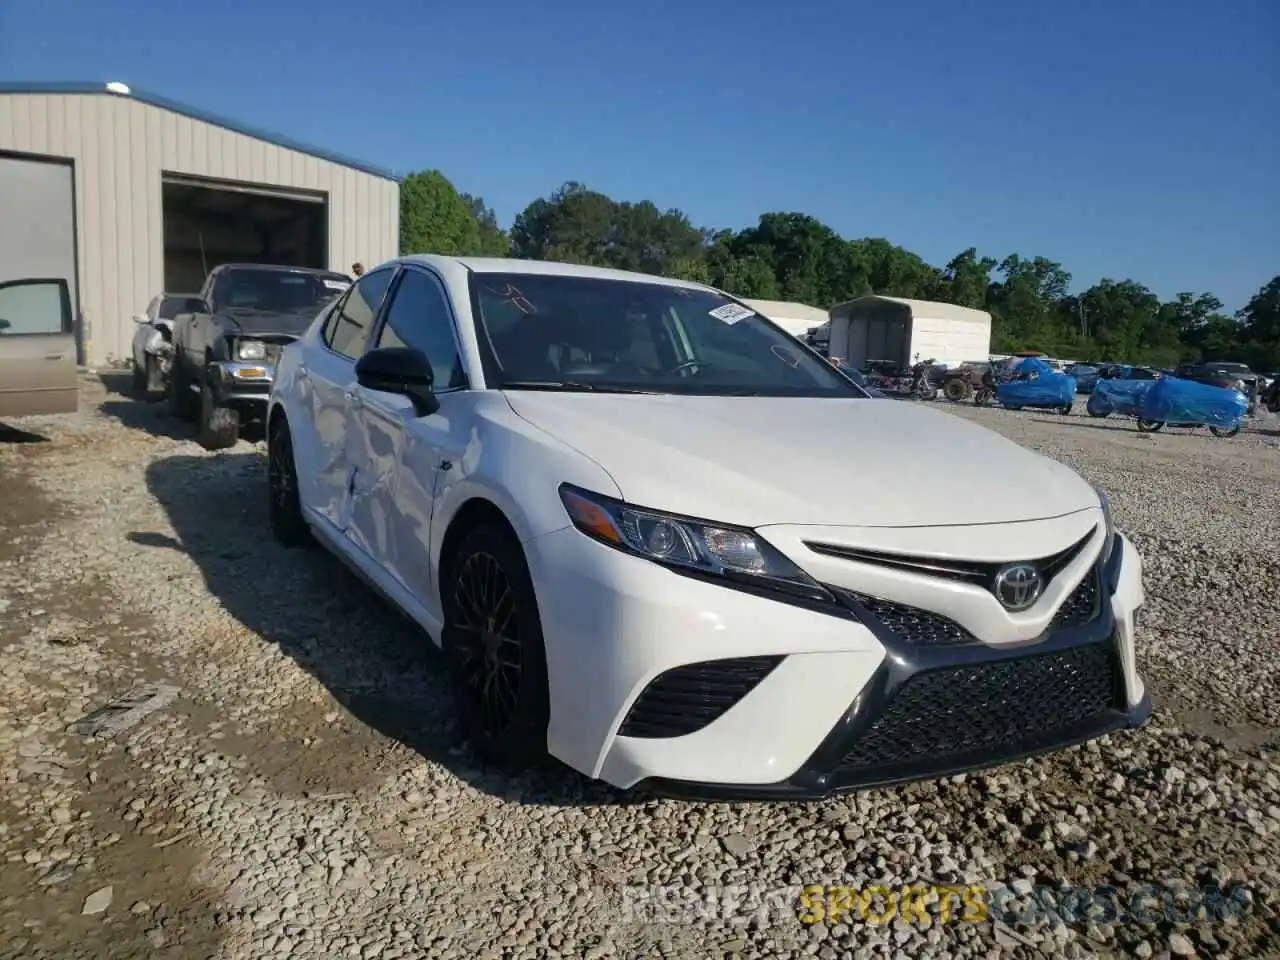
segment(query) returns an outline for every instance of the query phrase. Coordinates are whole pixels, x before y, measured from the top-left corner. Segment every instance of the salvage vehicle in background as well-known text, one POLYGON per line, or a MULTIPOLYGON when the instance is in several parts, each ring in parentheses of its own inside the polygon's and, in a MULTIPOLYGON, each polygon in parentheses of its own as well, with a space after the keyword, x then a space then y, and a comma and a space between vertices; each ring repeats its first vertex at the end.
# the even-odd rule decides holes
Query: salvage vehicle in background
POLYGON ((149 400, 165 395, 173 356, 172 331, 174 317, 183 312, 198 312, 203 304, 198 294, 162 293, 153 298, 144 311, 133 318, 137 325, 131 347, 133 383, 135 390, 144 394, 149 400))
POLYGON ((301 545, 313 537, 346 561, 442 647, 461 726, 481 758, 512 769, 553 757, 608 784, 703 796, 800 797, 952 774, 1049 751, 1143 722, 1151 703, 1135 665, 1134 615, 1144 602, 1141 558, 1113 524, 1106 498, 1072 470, 976 424, 924 405, 878 402, 780 328, 727 294, 696 283, 554 262, 422 256, 394 260, 368 272, 280 355, 267 414, 270 527, 283 543, 301 545), (936 471, 920 470, 921 450, 965 481, 938 495, 936 471))
POLYGON ((1078 393, 1088 394, 1092 392, 1099 378, 1101 371, 1098 366, 1089 364, 1077 363, 1068 368, 1065 372, 1076 379, 1076 388, 1078 393))
POLYGON ((63 414, 78 410, 78 386, 72 302, 68 280, 59 278, 16 278, 0 283, 0 417, 63 414))
POLYGON ((174 414, 185 419, 197 418, 199 442, 208 449, 224 449, 235 444, 244 425, 264 422, 275 365, 281 349, 305 332, 316 314, 350 286, 351 278, 341 273, 296 267, 233 263, 216 266, 209 274, 192 313, 178 313, 173 322, 174 359, 167 391, 174 414))

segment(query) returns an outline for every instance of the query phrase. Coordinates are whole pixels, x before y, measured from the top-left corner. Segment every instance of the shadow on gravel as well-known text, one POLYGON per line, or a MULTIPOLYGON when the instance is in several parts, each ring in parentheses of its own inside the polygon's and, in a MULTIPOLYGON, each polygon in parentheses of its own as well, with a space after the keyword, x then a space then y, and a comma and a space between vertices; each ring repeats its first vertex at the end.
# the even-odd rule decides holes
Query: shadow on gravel
POLYGON ((195 433, 189 424, 172 417, 164 400, 149 401, 133 388, 132 375, 129 371, 108 371, 98 373, 99 379, 106 389, 107 397, 101 404, 103 414, 120 422, 123 426, 156 436, 174 439, 190 439, 195 433))
POLYGON ((49 442, 49 437, 28 431, 2 423, 0 423, 0 444, 24 444, 45 443, 49 442))
POLYGON ((623 794, 559 767, 516 778, 485 769, 471 755, 455 725, 443 660, 430 640, 321 547, 291 550, 276 544, 269 530, 266 496, 265 457, 255 452, 213 457, 175 456, 153 462, 146 471, 147 486, 165 510, 178 537, 140 531, 128 535, 132 543, 185 553, 198 565, 209 591, 227 612, 308 671, 359 721, 444 767, 477 789, 515 802, 562 806, 622 805, 643 802, 650 798, 623 794))

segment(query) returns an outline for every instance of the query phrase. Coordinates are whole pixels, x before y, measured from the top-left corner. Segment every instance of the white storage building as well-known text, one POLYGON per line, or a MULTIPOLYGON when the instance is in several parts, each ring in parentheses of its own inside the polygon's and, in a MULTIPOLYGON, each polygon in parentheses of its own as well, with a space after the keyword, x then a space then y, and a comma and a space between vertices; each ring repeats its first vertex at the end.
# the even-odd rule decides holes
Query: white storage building
POLYGON ((821 326, 829 321, 829 316, 826 310, 796 302, 790 302, 750 299, 744 299, 742 302, 769 319, 792 335, 802 339, 809 330, 821 326))
POLYGON ((71 290, 80 363, 95 364, 129 356, 132 320, 158 292, 195 292, 212 266, 229 261, 267 262, 348 271, 353 261, 373 265, 398 255, 400 180, 394 174, 118 84, 0 83, 0 283, 25 277, 66 277, 71 290))
POLYGON ((905 368, 916 361, 930 358, 949 366, 972 361, 984 362, 990 357, 991 317, 987 312, 943 302, 924 301, 880 295, 870 295, 832 307, 830 313, 832 320, 828 350, 830 356, 838 357, 856 369, 863 369, 867 363, 881 361, 905 368))

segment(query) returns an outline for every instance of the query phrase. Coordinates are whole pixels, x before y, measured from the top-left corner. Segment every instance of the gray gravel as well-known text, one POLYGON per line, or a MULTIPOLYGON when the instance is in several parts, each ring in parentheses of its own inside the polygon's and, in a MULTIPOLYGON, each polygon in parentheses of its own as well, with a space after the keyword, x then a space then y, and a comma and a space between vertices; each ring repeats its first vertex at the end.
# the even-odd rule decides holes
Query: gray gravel
MULTIPOLYGON (((1127 421, 949 408, 1074 466, 1110 494, 1117 520, 1146 554, 1148 596, 1138 656, 1158 706, 1147 728, 991 772, 811 804, 701 805, 618 795, 561 772, 511 781, 478 768, 452 726, 439 664, 420 638, 323 553, 280 550, 266 533, 262 448, 245 443, 224 454, 206 454, 156 406, 116 394, 126 377, 86 378, 80 415, 22 423, 49 442, 0 443, 0 957, 507 957, 1151 957, 1280 955, 1280 686, 1280 423, 1266 418, 1229 441, 1199 431, 1140 436, 1127 421), (920 923, 865 924, 856 913, 804 925, 796 896, 803 885, 957 884, 1002 889, 1021 907, 1038 891, 1062 909, 1072 888, 1113 884, 1125 909, 1139 890, 1241 886, 1232 920, 1023 915, 979 922, 920 923), (110 741, 67 734, 71 721, 143 681, 178 685, 179 698, 110 741)), ((940 483, 965 481, 937 464, 940 483)))

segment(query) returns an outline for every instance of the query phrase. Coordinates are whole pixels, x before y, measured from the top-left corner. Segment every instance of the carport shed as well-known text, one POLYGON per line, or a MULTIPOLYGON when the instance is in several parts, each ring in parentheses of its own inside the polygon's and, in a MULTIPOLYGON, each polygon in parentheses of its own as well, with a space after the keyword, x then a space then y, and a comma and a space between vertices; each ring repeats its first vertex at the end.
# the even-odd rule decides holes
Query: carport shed
POLYGON ((118 84, 0 84, 0 284, 23 276, 66 277, 71 290, 80 362, 94 365, 129 356, 133 320, 156 293, 197 291, 208 269, 227 261, 271 262, 347 271, 355 260, 370 266, 398 255, 399 179, 391 173, 118 84))

